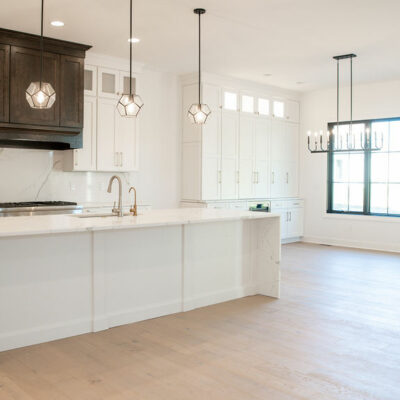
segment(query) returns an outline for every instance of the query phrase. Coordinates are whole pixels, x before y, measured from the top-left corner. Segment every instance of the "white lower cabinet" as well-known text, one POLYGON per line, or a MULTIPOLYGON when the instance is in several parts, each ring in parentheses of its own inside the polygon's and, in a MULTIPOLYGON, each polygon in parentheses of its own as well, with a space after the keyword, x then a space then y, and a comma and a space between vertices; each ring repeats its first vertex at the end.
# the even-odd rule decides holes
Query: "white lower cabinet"
POLYGON ((294 200, 283 200, 271 200, 271 212, 281 215, 281 239, 294 239, 302 237, 304 233, 304 205, 303 200, 296 199, 294 200))

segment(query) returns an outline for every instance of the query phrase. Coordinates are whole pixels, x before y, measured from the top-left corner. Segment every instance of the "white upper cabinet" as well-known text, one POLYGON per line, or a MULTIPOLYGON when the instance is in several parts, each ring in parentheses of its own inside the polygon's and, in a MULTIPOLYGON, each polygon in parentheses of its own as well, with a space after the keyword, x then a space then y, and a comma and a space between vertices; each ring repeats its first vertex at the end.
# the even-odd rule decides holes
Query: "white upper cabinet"
MULTIPOLYGON (((117 109, 117 102, 122 93, 129 93, 129 73, 116 69, 105 68, 101 66, 85 65, 84 98, 84 114, 83 145, 82 149, 73 150, 65 152, 64 163, 64 169, 71 171, 136 171, 138 167, 138 118, 121 117, 117 109)), ((136 78, 132 77, 132 90, 136 91, 136 78)))
POLYGON ((257 100, 257 114, 261 116, 267 117, 270 116, 270 103, 269 99, 263 98, 264 97, 259 97, 257 100))
POLYGON ((273 113, 272 115, 274 118, 283 119, 285 118, 285 102, 282 100, 273 100, 273 113))
POLYGON ((98 99, 98 117, 99 115, 97 134, 97 151, 98 155, 97 162, 97 169, 100 171, 110 171, 117 170, 117 166, 119 165, 119 156, 117 153, 115 146, 116 115, 117 111, 114 99, 98 99))
POLYGON ((85 65, 84 72, 84 95, 87 96, 97 96, 97 67, 95 66, 89 65, 85 65))
POLYGON ((118 95, 117 96, 119 81, 119 71, 112 69, 98 67, 98 96, 102 98, 109 98, 116 99, 118 95))
POLYGON ((228 90, 223 90, 222 108, 225 110, 232 111, 239 111, 239 96, 237 92, 228 90))
POLYGON ((221 170, 220 174, 221 190, 221 199, 237 199, 237 187, 238 179, 237 168, 239 120, 239 114, 222 111, 221 128, 221 170))
POLYGON ((192 79, 189 83, 183 83, 183 111, 182 199, 194 201, 237 200, 260 199, 293 197, 298 195, 298 116, 299 107, 297 102, 283 98, 275 98, 255 92, 231 88, 227 86, 207 83, 202 83, 203 102, 209 105, 212 112, 204 125, 196 125, 189 122, 187 112, 191 104, 198 102, 197 84, 192 79))
POLYGON ((287 100, 286 103, 286 118, 289 122, 298 123, 299 123, 300 111, 300 106, 298 102, 296 101, 291 100, 287 100))
POLYGON ((249 113, 254 114, 255 112, 255 100, 254 96, 244 94, 242 95, 241 96, 241 112, 245 113, 249 113))

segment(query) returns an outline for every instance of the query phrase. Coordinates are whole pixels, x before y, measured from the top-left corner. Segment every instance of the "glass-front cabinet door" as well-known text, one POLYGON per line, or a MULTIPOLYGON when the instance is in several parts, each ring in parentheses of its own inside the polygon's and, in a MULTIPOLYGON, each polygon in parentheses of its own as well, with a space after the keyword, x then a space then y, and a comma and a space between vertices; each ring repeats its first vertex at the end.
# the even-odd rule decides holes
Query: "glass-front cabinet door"
POLYGON ((85 65, 84 70, 84 94, 86 95, 93 96, 97 96, 97 67, 95 66, 89 65, 85 65))
POLYGON ((119 73, 117 70, 102 68, 98 68, 98 93, 99 97, 108 98, 117 98, 118 87, 119 77, 119 73))

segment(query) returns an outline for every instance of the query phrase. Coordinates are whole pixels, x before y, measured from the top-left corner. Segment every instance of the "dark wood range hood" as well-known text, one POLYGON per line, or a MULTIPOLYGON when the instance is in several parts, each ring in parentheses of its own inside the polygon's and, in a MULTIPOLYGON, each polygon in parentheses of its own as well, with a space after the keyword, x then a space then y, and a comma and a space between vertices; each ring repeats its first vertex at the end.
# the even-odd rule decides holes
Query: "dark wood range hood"
POLYGON ((49 38, 44 38, 44 63, 43 80, 51 83, 56 92, 56 100, 52 108, 48 110, 37 110, 30 107, 26 99, 25 92, 31 82, 39 80, 40 72, 40 36, 4 29, 0 29, 0 147, 17 147, 61 150, 78 148, 82 147, 82 142, 84 91, 84 63, 85 53, 91 46, 49 38))

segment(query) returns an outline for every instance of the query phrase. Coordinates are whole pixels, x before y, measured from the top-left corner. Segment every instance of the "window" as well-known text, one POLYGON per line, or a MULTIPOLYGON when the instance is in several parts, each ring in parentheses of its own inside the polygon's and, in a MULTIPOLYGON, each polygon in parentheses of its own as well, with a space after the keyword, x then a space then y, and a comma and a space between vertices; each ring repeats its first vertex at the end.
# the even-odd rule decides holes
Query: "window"
POLYGON ((254 97, 246 95, 243 95, 241 104, 242 112, 253 113, 254 113, 254 97))
POLYGON ((258 111, 260 115, 265 115, 265 116, 269 115, 269 101, 268 99, 260 98, 258 100, 258 111))
MULTIPOLYGON (((376 141, 379 147, 383 138, 383 146, 381 150, 375 151, 366 150, 355 152, 328 153, 328 213, 347 213, 367 215, 400 216, 400 118, 392 119, 361 121, 353 123, 354 147, 360 148, 362 133, 368 128, 371 133, 372 145, 376 141)), ((347 133, 349 129, 349 123, 340 123, 338 135, 336 132, 336 123, 330 123, 327 128, 335 134, 337 144, 341 143, 344 149, 348 149, 347 133)))
POLYGON ((236 111, 238 109, 237 104, 237 94, 232 92, 224 92, 224 109, 228 110, 232 110, 236 111))

